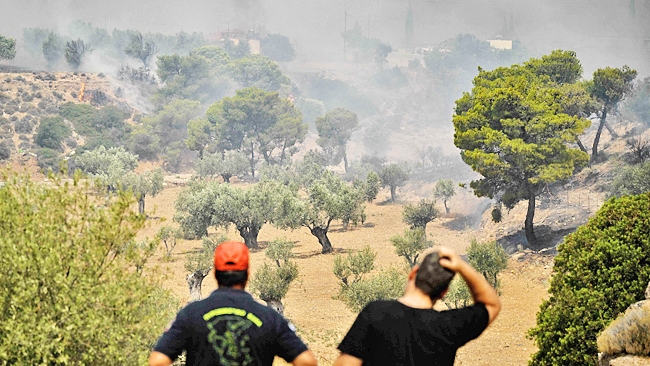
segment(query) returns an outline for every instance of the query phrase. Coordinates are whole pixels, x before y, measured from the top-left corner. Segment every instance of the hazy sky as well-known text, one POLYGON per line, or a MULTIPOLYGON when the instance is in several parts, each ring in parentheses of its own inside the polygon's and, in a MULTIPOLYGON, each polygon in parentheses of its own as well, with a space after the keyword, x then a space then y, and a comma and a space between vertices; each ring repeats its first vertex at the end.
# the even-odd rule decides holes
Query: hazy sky
POLYGON ((483 39, 491 38, 500 33, 505 21, 514 23, 515 35, 529 48, 539 54, 558 48, 576 50, 585 67, 586 73, 591 73, 596 67, 629 65, 646 75, 650 74, 650 0, 195 0, 0 0, 2 15, 0 33, 20 38, 24 27, 62 28, 71 21, 77 19, 90 22, 99 27, 175 33, 181 30, 202 32, 206 34, 230 27, 244 29, 259 27, 268 32, 285 34, 293 40, 303 57, 313 58, 341 52, 342 42, 340 34, 344 28, 347 12, 347 27, 351 29, 357 21, 365 34, 378 38, 397 48, 403 46, 406 14, 410 5, 414 10, 414 41, 420 45, 436 44, 459 33, 472 33, 483 39))

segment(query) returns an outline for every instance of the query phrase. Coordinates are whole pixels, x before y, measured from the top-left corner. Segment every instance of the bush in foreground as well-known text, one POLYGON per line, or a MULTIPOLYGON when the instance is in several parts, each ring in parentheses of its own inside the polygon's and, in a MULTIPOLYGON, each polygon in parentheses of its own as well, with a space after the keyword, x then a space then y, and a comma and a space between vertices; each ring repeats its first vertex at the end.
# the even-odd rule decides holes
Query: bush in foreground
POLYGON ((0 281, 0 359, 9 364, 32 365, 68 365, 95 364, 110 365, 143 364, 157 336, 176 310, 169 294, 161 290, 159 286, 136 271, 135 267, 142 263, 137 251, 128 250, 128 246, 144 223, 144 217, 134 213, 131 207, 134 198, 123 193, 110 201, 97 202, 88 192, 91 188, 80 183, 78 174, 72 182, 64 183, 57 177, 52 177, 47 185, 31 181, 29 177, 0 173, 0 179, 6 183, 0 190, 0 268, 4 269, 0 281))
POLYGON ((631 304, 643 299, 646 286, 650 277, 650 192, 640 195, 611 199, 584 225, 568 236, 558 248, 559 252, 555 259, 554 272, 550 288, 551 297, 543 302, 537 317, 537 326, 528 332, 540 349, 532 356, 531 365, 597 365, 596 337, 607 325, 631 304))

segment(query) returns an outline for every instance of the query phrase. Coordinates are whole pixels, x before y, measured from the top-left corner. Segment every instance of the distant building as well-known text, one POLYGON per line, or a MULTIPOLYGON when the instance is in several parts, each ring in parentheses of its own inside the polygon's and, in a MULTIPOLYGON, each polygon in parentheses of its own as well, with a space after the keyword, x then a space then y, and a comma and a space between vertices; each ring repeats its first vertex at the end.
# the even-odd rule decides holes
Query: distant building
POLYGON ((513 41, 511 40, 495 39, 493 40, 487 40, 491 47, 502 50, 511 50, 513 41))
POLYGON ((232 41, 235 45, 239 45, 239 42, 243 40, 247 41, 249 45, 251 54, 260 54, 261 50, 259 33, 257 33, 253 30, 246 31, 239 29, 229 29, 225 31, 223 29, 216 33, 212 33, 207 36, 208 40, 211 44, 215 44, 223 47, 223 45, 226 39, 232 41))

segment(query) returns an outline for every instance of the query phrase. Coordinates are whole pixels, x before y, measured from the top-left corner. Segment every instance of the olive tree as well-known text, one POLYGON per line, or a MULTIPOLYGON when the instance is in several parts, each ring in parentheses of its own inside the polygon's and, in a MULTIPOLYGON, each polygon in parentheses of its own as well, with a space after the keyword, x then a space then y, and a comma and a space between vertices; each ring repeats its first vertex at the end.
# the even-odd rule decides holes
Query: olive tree
POLYGON ((134 193, 138 201, 138 205, 140 214, 145 214, 145 200, 147 196, 155 196, 164 188, 163 183, 164 177, 161 169, 139 173, 133 171, 137 165, 137 157, 133 154, 127 152, 121 147, 107 149, 101 145, 98 149, 86 151, 75 159, 76 167, 112 192, 119 190, 128 190, 134 193))
POLYGON ((322 147, 327 152, 333 153, 332 163, 336 166, 342 159, 344 163, 345 172, 348 173, 348 162, 346 148, 352 134, 359 124, 357 114, 345 108, 340 107, 328 112, 324 116, 315 118, 315 122, 319 137, 317 141, 318 145, 322 147))
POLYGON ((322 253, 328 253, 334 250, 327 235, 332 221, 338 219, 354 223, 361 221, 364 217, 364 195, 360 190, 344 182, 332 172, 325 170, 317 177, 313 177, 304 181, 301 190, 305 197, 301 198, 299 194, 285 195, 279 206, 274 224, 281 228, 291 228, 306 227, 318 240, 322 247, 322 253))
POLYGON ((214 264, 214 251, 219 244, 229 240, 226 236, 222 234, 215 238, 206 236, 202 238, 201 247, 186 256, 185 264, 185 268, 189 273, 186 277, 190 293, 190 301, 197 301, 201 299, 202 295, 201 291, 204 278, 208 275, 213 268, 214 264))
POLYGON ((447 205, 447 201, 456 194, 454 184, 451 179, 440 179, 436 184, 434 191, 434 196, 443 200, 443 204, 445 208, 445 212, 448 214, 450 212, 450 208, 447 205))
POLYGON ((202 237, 206 235, 208 227, 226 228, 233 224, 244 240, 245 244, 250 248, 258 248, 257 239, 259 232, 263 225, 275 219, 279 201, 286 195, 290 194, 284 186, 271 182, 263 182, 252 186, 245 189, 212 181, 198 181, 191 184, 190 188, 179 195, 176 202, 176 212, 174 220, 179 222, 184 232, 195 237, 202 237))
POLYGON ((502 246, 495 241, 480 243, 474 238, 467 250, 467 255, 468 261, 495 289, 499 288, 498 274, 507 267, 508 256, 502 246))
POLYGON ((433 242, 427 241, 425 231, 421 228, 416 228, 414 229, 406 229, 403 235, 397 235, 390 238, 391 242, 395 248, 396 254, 404 258, 409 266, 412 267, 416 264, 419 256, 424 250, 432 246, 433 242))
POLYGON ((404 222, 410 225, 411 229, 421 229, 426 239, 426 225, 438 216, 438 211, 435 207, 436 202, 431 200, 421 199, 418 203, 414 205, 410 203, 404 206, 403 217, 404 222))
POLYGON ((390 190, 391 198, 391 202, 395 202, 396 196, 396 188, 405 184, 409 177, 409 172, 406 168, 398 164, 394 163, 386 166, 381 169, 378 173, 383 187, 389 186, 390 190))
POLYGON ((284 315, 284 308, 282 301, 288 291, 291 284, 298 276, 298 268, 295 262, 290 260, 293 255, 291 251, 294 247, 294 243, 285 239, 275 239, 269 243, 265 253, 266 257, 272 260, 272 264, 266 262, 256 271, 251 280, 252 292, 268 304, 266 305, 284 315))
POLYGON ((392 267, 378 274, 372 276, 368 276, 375 266, 374 262, 376 255, 368 245, 356 253, 350 253, 345 257, 340 255, 335 257, 333 271, 334 274, 339 281, 339 291, 337 298, 343 301, 352 311, 357 312, 361 310, 369 301, 395 299, 402 294, 406 280, 406 273, 398 269, 392 267))
POLYGON ((198 159, 195 163, 195 169, 198 175, 202 177, 211 177, 220 175, 225 183, 229 183, 231 177, 246 173, 248 169, 248 161, 246 157, 241 151, 231 150, 224 153, 204 154, 202 158, 198 159))

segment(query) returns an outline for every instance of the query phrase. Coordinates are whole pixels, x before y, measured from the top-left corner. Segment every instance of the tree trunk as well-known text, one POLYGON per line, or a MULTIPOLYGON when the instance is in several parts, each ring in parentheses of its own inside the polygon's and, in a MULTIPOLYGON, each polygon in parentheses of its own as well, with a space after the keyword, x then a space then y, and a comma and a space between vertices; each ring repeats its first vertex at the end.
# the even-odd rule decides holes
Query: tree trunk
POLYGON ((446 214, 449 214, 450 212, 450 210, 448 206, 447 205, 447 201, 445 198, 443 201, 443 204, 445 208, 446 214))
POLYGON ((347 231, 349 226, 349 219, 343 219, 342 222, 342 229, 343 231, 347 231))
POLYGON ((142 194, 139 199, 138 202, 139 213, 142 215, 145 214, 145 196, 146 195, 142 194))
POLYGON ((588 151, 577 135, 576 138, 576 142, 579 147, 583 152, 588 153, 588 151))
POLYGON ((529 189, 528 207, 525 222, 525 233, 528 244, 532 247, 537 247, 538 243, 535 235, 533 226, 533 222, 535 211, 535 195, 532 189, 529 189))
POLYGON ((609 123, 605 123, 605 127, 608 131, 612 138, 618 138, 618 135, 613 129, 610 125, 609 123))
POLYGON ((190 301, 197 301, 201 299, 201 291, 202 283, 203 279, 207 276, 207 273, 204 274, 202 271, 195 271, 187 275, 186 280, 188 284, 190 293, 190 301))
POLYGON ((286 145, 286 141, 285 141, 281 150, 280 159, 280 166, 283 166, 284 164, 285 157, 286 145))
POLYGON ((227 173, 223 173, 225 174, 221 174, 221 176, 224 181, 224 183, 230 183, 230 179, 232 175, 227 173))
POLYGON ((343 148, 342 151, 342 156, 344 163, 344 167, 346 175, 348 172, 348 161, 345 148, 343 148))
POLYGON ((333 248, 329 239, 327 236, 327 229, 326 229, 319 227, 313 227, 315 228, 310 228, 311 233, 318 238, 319 243, 322 245, 322 254, 325 254, 333 251, 333 248))
POLYGON ((251 170, 251 174, 253 178, 255 177, 254 172, 255 174, 255 161, 254 146, 255 145, 251 144, 251 158, 250 162, 251 170))
POLYGON ((284 312, 284 308, 282 303, 281 300, 266 299, 262 299, 266 302, 267 306, 277 311, 279 314, 284 315, 283 310, 284 312))
POLYGON ((395 202, 396 194, 396 186, 390 186, 391 202, 395 202))
POLYGON ((238 228, 240 234, 244 240, 247 247, 253 249, 257 249, 258 247, 257 237, 261 228, 254 227, 250 227, 246 227, 238 228))
POLYGON ((592 148, 592 155, 590 160, 591 162, 595 162, 597 158, 598 150, 598 145, 602 131, 603 128, 606 122, 607 113, 607 109, 605 106, 602 111, 599 126, 594 140, 592 148))

